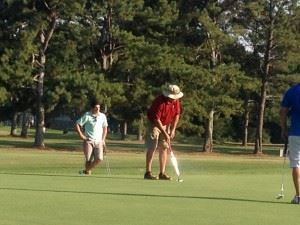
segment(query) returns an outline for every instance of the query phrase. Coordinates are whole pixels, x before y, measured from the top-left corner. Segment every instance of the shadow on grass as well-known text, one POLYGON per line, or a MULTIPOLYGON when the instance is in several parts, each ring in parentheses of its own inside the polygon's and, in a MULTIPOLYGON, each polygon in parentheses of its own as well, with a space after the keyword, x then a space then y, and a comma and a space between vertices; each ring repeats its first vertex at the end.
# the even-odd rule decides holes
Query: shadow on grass
MULTIPOLYGON (((232 146, 228 145, 230 146, 219 146, 215 147, 215 152, 218 152, 223 154, 238 155, 251 155, 255 156, 254 151, 254 147, 252 146, 245 147, 241 146, 232 146)), ((268 156, 279 156, 279 152, 280 148, 279 146, 270 147, 266 146, 264 147, 263 148, 263 153, 261 154, 257 154, 257 156, 267 155, 268 156)))
MULTIPOLYGON (((82 146, 82 143, 78 136, 76 132, 70 132, 66 134, 61 133, 57 132, 50 132, 45 134, 45 140, 46 148, 44 149, 65 150, 73 151, 76 150, 81 150, 82 146)), ((280 145, 274 146, 264 146, 263 150, 263 154, 259 154, 257 155, 253 154, 254 146, 249 146, 245 147, 237 144, 229 144, 219 145, 215 144, 214 147, 213 153, 225 154, 232 155, 243 155, 260 156, 264 155, 271 156, 278 156, 279 154, 280 145)), ((39 148, 34 145, 34 139, 32 135, 27 138, 5 136, 1 135, 0 138, 0 147, 31 148, 39 148)), ((133 151, 145 151, 145 146, 143 142, 139 142, 129 141, 131 142, 117 140, 119 141, 108 139, 107 144, 108 148, 113 150, 122 151, 126 150, 133 151)), ((202 153, 202 145, 190 145, 178 143, 173 143, 173 150, 178 151, 184 153, 202 153)))
POLYGON ((26 141, 14 139, 10 139, 12 140, 0 140, 0 147, 18 148, 33 149, 43 149, 48 150, 46 149, 65 150, 74 151, 80 149, 81 151, 82 146, 81 141, 74 141, 73 143, 67 142, 62 142, 46 143, 46 148, 40 148, 36 146, 35 146, 33 142, 26 141))
POLYGON ((107 143, 108 147, 119 148, 133 149, 138 150, 143 150, 144 152, 145 146, 146 145, 139 143, 125 143, 113 142, 111 141, 107 143))
POLYGON ((33 147, 33 143, 31 142, 21 140, 13 139, 9 139, 9 138, 5 140, 0 140, 0 146, 6 147, 25 148, 29 148, 33 147))
MULTIPOLYGON (((254 155, 252 147, 247 147, 247 148, 240 146, 219 146, 215 145, 213 153, 227 154, 230 155, 254 155)), ((109 142, 107 147, 126 149, 131 150, 129 149, 141 150, 145 150, 145 145, 142 143, 131 143, 109 142)), ((194 145, 190 145, 174 144, 172 147, 173 150, 184 153, 196 153, 194 152, 205 153, 201 150, 202 146, 194 145)), ((264 151, 264 155, 276 156, 279 152, 280 151, 276 151, 273 149, 265 149, 264 151)))
POLYGON ((287 202, 273 201, 257 200, 249 199, 237 198, 233 198, 227 197, 229 198, 216 197, 198 196, 176 195, 164 195, 154 194, 132 193, 121 193, 115 192, 117 193, 109 192, 102 192, 80 191, 58 190, 44 189, 40 189, 22 188, 4 187, 0 187, 0 190, 15 191, 39 192, 60 193, 80 194, 99 195, 106 195, 119 196, 140 197, 146 197, 165 198, 169 198, 190 199, 208 200, 217 201, 224 201, 245 202, 259 203, 280 204, 291 204, 287 202))
POLYGON ((59 133, 54 133, 48 132, 50 133, 45 133, 45 139, 62 139, 75 140, 79 139, 79 137, 77 133, 73 132, 69 132, 64 134, 63 132, 59 133))
POLYGON ((0 172, 0 175, 8 175, 27 176, 31 176, 50 177, 70 177, 74 178, 74 177, 82 179, 82 178, 93 179, 118 179, 123 180, 121 179, 128 180, 143 180, 143 178, 126 177, 122 176, 123 177, 119 177, 116 175, 103 175, 99 176, 95 175, 79 175, 81 174, 74 175, 56 174, 49 174, 31 173, 22 173, 4 172, 0 172))

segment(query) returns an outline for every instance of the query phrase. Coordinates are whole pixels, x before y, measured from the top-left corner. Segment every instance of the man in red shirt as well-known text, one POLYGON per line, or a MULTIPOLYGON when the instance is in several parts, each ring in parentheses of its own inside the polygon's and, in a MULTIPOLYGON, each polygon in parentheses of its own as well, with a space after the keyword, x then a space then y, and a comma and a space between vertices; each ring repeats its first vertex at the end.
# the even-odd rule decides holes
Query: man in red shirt
POLYGON ((164 180, 171 180, 171 177, 167 175, 165 171, 168 153, 168 149, 170 148, 170 140, 174 138, 177 125, 181 112, 181 104, 179 100, 183 95, 180 89, 177 85, 173 85, 165 85, 162 90, 162 94, 155 98, 152 104, 147 113, 148 120, 148 124, 146 133, 145 142, 147 150, 146 157, 146 172, 144 175, 144 179, 148 179, 155 180, 159 179, 164 180), (159 151, 159 158, 160 172, 158 177, 152 174, 152 168, 153 156, 156 149, 160 150, 159 151))

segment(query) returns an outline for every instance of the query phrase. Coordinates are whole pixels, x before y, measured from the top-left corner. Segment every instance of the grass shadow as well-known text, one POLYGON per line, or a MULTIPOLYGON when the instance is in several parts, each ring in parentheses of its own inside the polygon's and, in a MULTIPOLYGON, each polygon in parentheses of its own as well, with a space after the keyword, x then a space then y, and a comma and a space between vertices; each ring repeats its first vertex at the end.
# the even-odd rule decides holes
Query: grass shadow
POLYGON ((276 201, 256 200, 252 199, 234 198, 215 197, 201 196, 176 195, 165 195, 141 193, 135 193, 103 192, 96 192, 86 191, 62 190, 40 189, 24 188, 4 187, 0 187, 0 190, 15 191, 39 192, 60 193, 78 194, 91 195, 107 195, 118 196, 139 197, 143 197, 164 198, 168 198, 189 199, 209 200, 214 201, 226 201, 241 202, 245 202, 275 204, 289 204, 291 203, 285 202, 276 201))
POLYGON ((16 148, 35 149, 43 149, 48 150, 46 149, 61 150, 65 150, 72 151, 81 150, 81 145, 82 147, 81 141, 74 141, 73 143, 67 142, 61 142, 47 143, 45 148, 40 148, 34 145, 33 141, 26 141, 15 139, 11 139, 3 140, 4 139, 0 140, 0 148, 16 148))
MULTIPOLYGON (((68 133, 64 133, 60 130, 54 130, 48 129, 44 136, 46 148, 45 149, 61 150, 70 151, 76 151, 82 149, 82 142, 79 138, 77 133, 73 131, 69 131, 68 133)), ((246 148, 239 143, 226 143, 224 144, 215 144, 213 152, 219 154, 235 155, 240 156, 238 155, 264 156, 262 155, 271 156, 279 156, 279 149, 283 146, 279 145, 264 145, 263 154, 253 155, 254 146, 249 144, 246 148)), ((17 137, 13 137, 8 134, 6 135, 0 135, 0 148, 39 148, 34 145, 34 130, 30 129, 28 138, 17 137)), ((125 141, 112 139, 108 135, 107 145, 109 150, 116 151, 134 151, 141 152, 145 150, 145 146, 143 142, 131 140, 132 141, 125 141)), ((196 145, 174 142, 173 147, 174 150, 179 152, 186 153, 203 153, 201 144, 196 145)))
POLYGON ((122 177, 112 175, 79 175, 81 174, 74 175, 58 174, 32 173, 22 173, 4 172, 0 172, 0 175, 4 175, 21 176, 30 176, 49 177, 65 177, 78 178, 83 179, 81 178, 96 179, 115 179, 134 180, 141 180, 144 178, 126 177, 122 176, 122 177))

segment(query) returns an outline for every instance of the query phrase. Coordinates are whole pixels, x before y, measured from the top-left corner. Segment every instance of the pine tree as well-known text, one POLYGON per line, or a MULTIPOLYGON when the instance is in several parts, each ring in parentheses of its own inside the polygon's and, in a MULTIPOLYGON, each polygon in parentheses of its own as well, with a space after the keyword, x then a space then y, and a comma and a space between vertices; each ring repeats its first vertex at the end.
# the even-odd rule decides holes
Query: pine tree
POLYGON ((255 147, 254 152, 255 154, 262 153, 263 129, 266 104, 270 83, 273 77, 280 73, 284 67, 282 67, 283 65, 288 66, 288 63, 282 63, 288 60, 291 54, 298 51, 299 47, 293 23, 294 11, 297 6, 296 1, 268 0, 263 1, 237 1, 236 4, 241 6, 242 10, 241 10, 237 19, 240 23, 244 32, 242 37, 251 48, 254 58, 257 62, 253 75, 259 79, 261 83, 260 88, 260 97, 258 101, 258 116, 256 130, 255 147))

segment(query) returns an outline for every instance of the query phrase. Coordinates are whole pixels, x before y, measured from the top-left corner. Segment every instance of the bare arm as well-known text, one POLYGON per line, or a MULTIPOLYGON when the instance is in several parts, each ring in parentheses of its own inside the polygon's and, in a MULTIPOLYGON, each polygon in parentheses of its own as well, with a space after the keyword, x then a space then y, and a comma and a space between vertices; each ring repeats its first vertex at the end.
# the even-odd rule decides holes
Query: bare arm
POLYGON ((175 116, 174 120, 171 125, 171 131, 170 136, 172 140, 175 136, 175 134, 176 130, 180 115, 179 114, 175 116))
POLYGON ((107 127, 103 127, 103 131, 102 138, 103 145, 105 145, 105 143, 107 135, 107 129, 108 131, 107 127))
POLYGON ((82 131, 82 127, 77 123, 76 122, 75 129, 79 135, 82 140, 86 140, 87 138, 82 131))
POLYGON ((168 143, 170 144, 170 137, 166 130, 164 129, 162 124, 160 120, 159 119, 154 121, 155 126, 159 128, 159 129, 162 133, 164 135, 165 139, 167 142, 168 143))
POLYGON ((284 107, 281 107, 280 112, 280 118, 281 134, 282 138, 285 140, 288 136, 287 121, 289 109, 284 107))
POLYGON ((179 119, 180 115, 178 115, 180 114, 176 115, 171 125, 170 126, 171 130, 167 129, 163 129, 163 126, 160 120, 156 120, 154 121, 155 125, 156 126, 157 126, 162 133, 164 135, 167 142, 168 143, 170 144, 170 140, 174 138, 175 137, 175 133, 176 129, 179 119), (167 133, 170 132, 170 134, 167 133))

